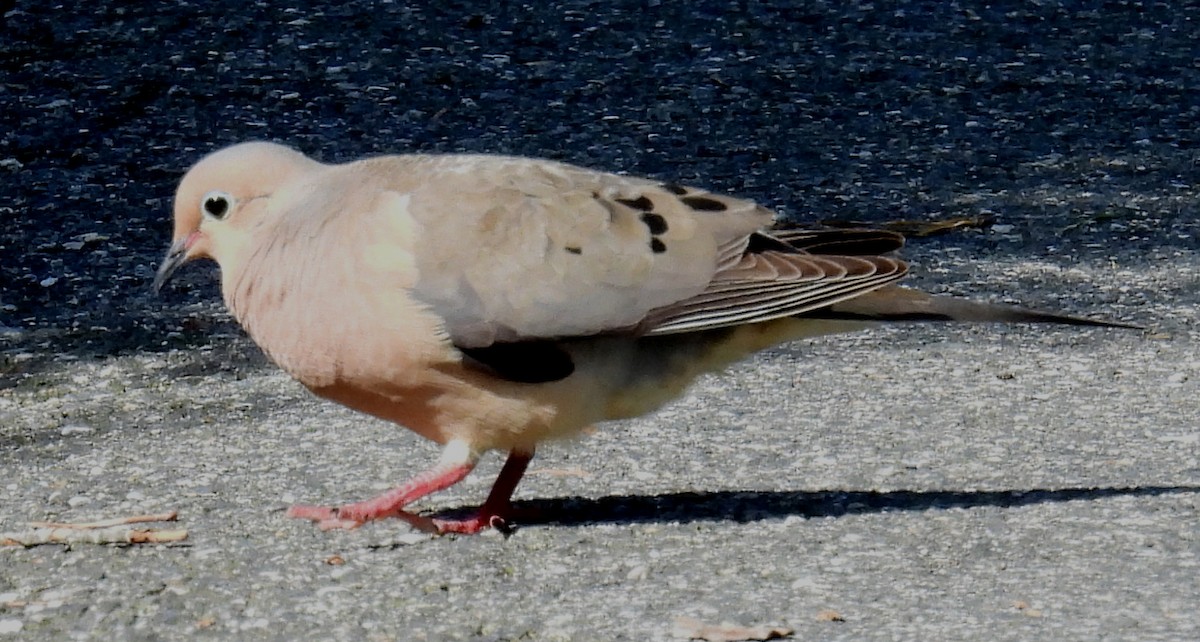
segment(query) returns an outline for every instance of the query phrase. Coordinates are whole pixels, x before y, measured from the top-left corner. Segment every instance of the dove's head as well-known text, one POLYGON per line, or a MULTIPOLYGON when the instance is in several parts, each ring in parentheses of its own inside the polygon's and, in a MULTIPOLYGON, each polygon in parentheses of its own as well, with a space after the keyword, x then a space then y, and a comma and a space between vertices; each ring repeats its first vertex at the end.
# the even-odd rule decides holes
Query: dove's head
POLYGON ((246 142, 216 151, 203 158, 186 173, 177 190, 174 203, 174 230, 172 243, 156 275, 153 288, 158 292, 180 266, 196 258, 211 258, 222 264, 223 259, 234 255, 257 211, 261 211, 266 198, 300 174, 320 166, 317 162, 286 146, 267 142, 246 142))

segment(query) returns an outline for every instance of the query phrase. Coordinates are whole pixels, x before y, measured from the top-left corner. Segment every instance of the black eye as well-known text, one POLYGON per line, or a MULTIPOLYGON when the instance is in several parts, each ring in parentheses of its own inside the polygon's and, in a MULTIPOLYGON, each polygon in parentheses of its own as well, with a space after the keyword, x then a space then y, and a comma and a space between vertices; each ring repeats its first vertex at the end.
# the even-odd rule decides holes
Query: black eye
POLYGON ((232 208, 233 202, 233 197, 225 192, 214 191, 207 194, 203 197, 201 204, 202 212, 207 216, 219 220, 224 219, 229 213, 232 208))

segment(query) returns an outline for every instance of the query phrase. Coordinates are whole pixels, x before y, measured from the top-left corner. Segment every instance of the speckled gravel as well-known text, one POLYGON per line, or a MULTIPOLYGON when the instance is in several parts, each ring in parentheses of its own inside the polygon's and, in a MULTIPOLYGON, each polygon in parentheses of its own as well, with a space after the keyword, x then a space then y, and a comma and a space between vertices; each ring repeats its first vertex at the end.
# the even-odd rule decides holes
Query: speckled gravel
MULTIPOLYGON (((1200 171, 1200 8, 1190 3, 1112 2, 1090 12, 1056 1, 978 5, 938 2, 614 2, 332 3, 322 8, 215 1, 206 3, 94 3, 85 9, 21 2, 0 12, 0 532, 42 519, 78 521, 176 509, 191 536, 183 546, 0 548, 0 639, 668 640, 675 617, 792 627, 802 640, 1200 640, 1200 354, 1196 352, 1200 267, 1197 245, 1200 171), (314 399, 267 363, 222 311, 212 268, 189 267, 161 300, 147 290, 167 237, 174 182, 205 151, 252 137, 282 140, 330 162, 386 151, 474 151, 531 154, 707 186, 759 199, 799 220, 886 221, 986 215, 995 225, 911 242, 915 284, 936 291, 1142 323, 1148 330, 905 326, 784 346, 698 384, 689 396, 659 413, 544 449, 516 494, 525 513, 514 535, 432 539, 390 522, 329 534, 282 516, 286 504, 363 499, 430 463, 437 449, 404 431, 314 399)), ((466 482, 421 504, 429 510, 461 509, 481 500, 500 464, 493 456, 466 482)))

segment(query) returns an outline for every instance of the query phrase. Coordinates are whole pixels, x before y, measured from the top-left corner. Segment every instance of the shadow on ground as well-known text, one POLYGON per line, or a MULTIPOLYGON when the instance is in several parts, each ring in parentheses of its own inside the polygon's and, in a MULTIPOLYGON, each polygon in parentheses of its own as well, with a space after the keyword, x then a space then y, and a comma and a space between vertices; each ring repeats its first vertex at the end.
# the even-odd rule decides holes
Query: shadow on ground
MULTIPOLYGON (((1050 503, 1099 500, 1120 497, 1147 497, 1200 493, 1200 485, 1046 489, 1021 489, 986 491, 838 491, 741 491, 683 492, 649 495, 527 500, 514 503, 516 526, 552 525, 561 526, 680 522, 684 523, 733 521, 743 523, 797 516, 806 518, 839 517, 844 515, 989 507, 1011 508, 1050 503)), ((462 517, 466 511, 447 511, 438 517, 462 517)))

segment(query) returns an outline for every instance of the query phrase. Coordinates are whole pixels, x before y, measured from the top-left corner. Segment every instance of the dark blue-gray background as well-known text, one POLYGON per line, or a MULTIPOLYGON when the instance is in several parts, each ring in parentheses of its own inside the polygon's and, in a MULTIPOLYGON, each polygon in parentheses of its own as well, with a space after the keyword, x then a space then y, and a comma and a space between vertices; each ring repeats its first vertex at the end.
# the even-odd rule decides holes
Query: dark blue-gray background
POLYGON ((1049 209, 1081 222, 1057 250, 1083 254, 1096 218, 1125 219, 1136 228, 1192 225, 1190 212, 1157 212, 1153 220, 1117 202, 1121 190, 1166 197, 1195 189, 1200 131, 1198 8, 1192 3, 1108 2, 1080 11, 1073 3, 819 2, 350 2, 292 7, 287 3, 10 3, 0 20, 0 204, 5 216, 0 233, 0 323, 12 328, 46 330, 101 352, 151 346, 164 326, 150 318, 144 287, 166 239, 173 186, 187 167, 207 151, 248 139, 278 139, 330 162, 385 152, 472 151, 546 156, 598 168, 664 177, 753 197, 802 221, 915 219, 983 213, 1022 227, 1035 251, 1056 238, 1024 223, 1049 209), (1048 185, 1095 193, 1059 207, 1031 207, 1021 196, 1048 185), (102 337, 89 336, 88 327, 107 328, 102 337))

